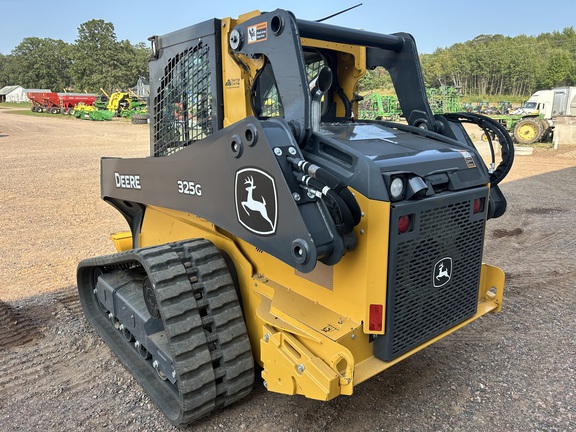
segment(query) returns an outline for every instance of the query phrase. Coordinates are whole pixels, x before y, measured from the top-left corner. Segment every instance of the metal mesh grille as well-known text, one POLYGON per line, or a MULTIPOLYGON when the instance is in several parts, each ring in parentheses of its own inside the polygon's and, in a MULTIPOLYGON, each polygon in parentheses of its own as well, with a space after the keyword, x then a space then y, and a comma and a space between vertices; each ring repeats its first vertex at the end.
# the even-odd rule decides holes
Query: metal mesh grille
MULTIPOLYGON (((472 202, 469 198, 439 207, 420 210, 415 216, 419 226, 418 236, 405 236, 409 239, 403 242, 402 235, 398 235, 396 251, 391 250, 392 256, 396 255, 396 262, 388 292, 386 333, 383 338, 376 339, 381 343, 380 349, 384 348, 383 360, 390 360, 406 352, 470 317, 476 312, 484 233, 484 219, 482 214, 472 217, 471 209, 472 202), (444 257, 450 257, 453 261, 451 279, 445 286, 434 287, 435 265, 444 257)), ((398 220, 394 215, 391 220, 398 220)), ((402 213, 407 211, 405 206, 402 213)))
POLYGON ((154 103, 154 156, 165 156, 173 153, 196 141, 204 138, 213 133, 212 118, 212 101, 211 76, 208 45, 199 44, 198 46, 186 50, 170 59, 166 65, 154 103))

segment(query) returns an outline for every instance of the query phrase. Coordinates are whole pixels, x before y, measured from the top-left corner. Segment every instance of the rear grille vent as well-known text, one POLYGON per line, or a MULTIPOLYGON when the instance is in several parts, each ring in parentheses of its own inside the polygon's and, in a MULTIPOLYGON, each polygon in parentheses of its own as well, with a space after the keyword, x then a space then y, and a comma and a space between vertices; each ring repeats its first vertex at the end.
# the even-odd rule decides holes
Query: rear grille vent
POLYGON ((375 352, 379 358, 389 361, 423 343, 475 314, 477 306, 477 300, 483 245, 485 218, 484 213, 473 215, 471 209, 474 198, 486 196, 487 190, 482 194, 459 193, 451 195, 447 201, 446 197, 399 205, 392 212, 392 227, 401 215, 413 214, 414 230, 408 233, 391 235, 390 254, 393 265, 389 273, 386 324, 386 335, 375 340, 375 352))

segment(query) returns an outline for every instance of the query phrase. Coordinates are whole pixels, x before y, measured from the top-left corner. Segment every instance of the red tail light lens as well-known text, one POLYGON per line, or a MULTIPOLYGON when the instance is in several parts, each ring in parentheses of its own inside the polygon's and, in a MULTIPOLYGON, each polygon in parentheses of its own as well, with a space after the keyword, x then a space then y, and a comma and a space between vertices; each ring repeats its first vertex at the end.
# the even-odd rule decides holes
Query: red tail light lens
POLYGON ((473 213, 476 214, 481 212, 483 207, 483 204, 482 199, 478 198, 475 198, 473 204, 473 213))
POLYGON ((398 222, 398 230, 400 234, 402 234, 406 232, 410 229, 411 224, 411 220, 409 215, 404 215, 399 217, 398 222))

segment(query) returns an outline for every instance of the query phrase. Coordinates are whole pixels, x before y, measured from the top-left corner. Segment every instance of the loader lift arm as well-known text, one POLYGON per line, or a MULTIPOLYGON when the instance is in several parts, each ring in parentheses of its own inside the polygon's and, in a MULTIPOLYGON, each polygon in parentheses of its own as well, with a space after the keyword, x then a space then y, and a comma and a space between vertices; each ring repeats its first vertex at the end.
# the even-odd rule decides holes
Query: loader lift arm
POLYGON ((409 34, 384 35, 302 20, 295 20, 291 13, 279 9, 270 13, 257 16, 235 27, 230 34, 230 46, 235 53, 253 57, 265 56, 272 66, 284 112, 284 118, 291 127, 297 141, 302 144, 309 138, 311 130, 311 100, 300 38, 306 38, 350 45, 366 46, 367 68, 385 67, 390 73, 408 124, 435 131, 437 126, 427 101, 424 84, 414 40, 409 34))

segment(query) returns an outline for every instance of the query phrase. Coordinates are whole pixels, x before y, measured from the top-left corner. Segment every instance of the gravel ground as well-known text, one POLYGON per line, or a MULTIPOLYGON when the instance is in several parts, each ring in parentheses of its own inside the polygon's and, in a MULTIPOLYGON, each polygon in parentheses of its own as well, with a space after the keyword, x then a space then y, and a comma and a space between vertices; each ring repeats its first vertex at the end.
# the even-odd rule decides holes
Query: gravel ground
MULTIPOLYGON (((517 157, 515 166, 502 187, 510 206, 505 216, 488 222, 484 260, 503 268, 507 274, 504 309, 500 314, 488 315, 357 387, 353 396, 322 402, 268 393, 258 378, 253 393, 245 400, 193 425, 192 430, 307 431, 474 431, 576 431, 576 259, 576 145, 557 150, 537 149, 532 156, 517 157)), ((108 431, 175 430, 84 320, 75 292, 75 268, 82 258, 115 252, 107 235, 126 228, 121 215, 99 199, 99 157, 104 156, 139 157, 148 155, 148 127, 120 121, 92 122, 63 118, 20 116, 0 108, 0 226, 2 234, 0 289, 0 431, 108 431)))

